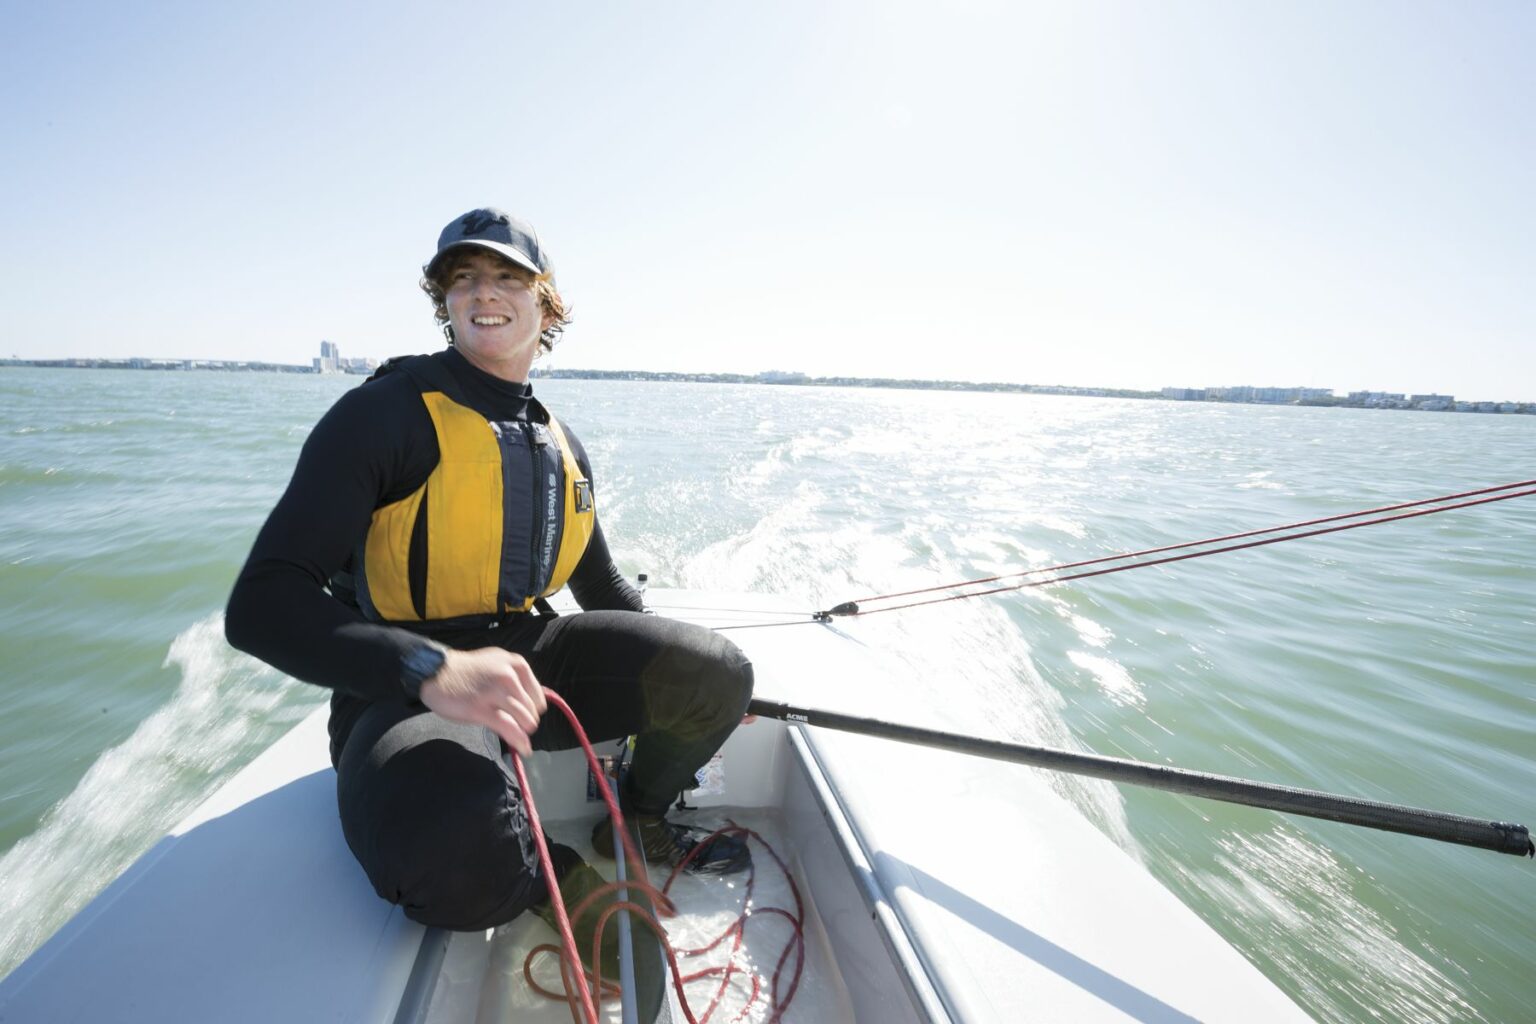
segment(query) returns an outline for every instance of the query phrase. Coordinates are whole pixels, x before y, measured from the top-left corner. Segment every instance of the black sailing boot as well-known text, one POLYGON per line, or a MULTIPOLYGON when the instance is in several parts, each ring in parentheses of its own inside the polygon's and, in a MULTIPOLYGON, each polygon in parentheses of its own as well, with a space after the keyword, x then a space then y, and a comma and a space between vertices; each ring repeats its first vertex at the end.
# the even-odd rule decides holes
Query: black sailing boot
MULTIPOLYGON (((688 858, 686 870, 691 873, 731 874, 743 870, 751 864, 750 850, 744 836, 725 834, 709 837, 709 833, 699 829, 670 822, 661 816, 626 812, 625 819, 637 841, 637 846, 648 863, 672 867, 688 858)), ((615 846, 611 818, 605 815, 594 828, 590 839, 598 855, 615 860, 615 846)))

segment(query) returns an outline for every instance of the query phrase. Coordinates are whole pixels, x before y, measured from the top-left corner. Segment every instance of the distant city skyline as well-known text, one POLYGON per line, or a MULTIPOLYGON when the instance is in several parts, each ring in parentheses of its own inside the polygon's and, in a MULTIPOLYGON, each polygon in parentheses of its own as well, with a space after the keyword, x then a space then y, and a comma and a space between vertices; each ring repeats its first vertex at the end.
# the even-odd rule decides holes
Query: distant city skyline
POLYGON ((442 345, 417 279, 444 222, 474 206, 501 205, 533 221, 554 258, 575 321, 545 366, 753 373, 789 367, 817 376, 884 376, 1138 389, 1248 384, 1464 395, 1491 401, 1536 399, 1535 125, 1524 108, 1536 90, 1536 4, 1497 0, 1459 8, 1369 0, 1349 4, 1269 5, 1202 0, 928 4, 798 0, 764 6, 447 7, 475 17, 475 39, 518 40, 517 79, 539 84, 536 102, 465 91, 463 18, 428 17, 395 0, 356 10, 321 3, 162 9, 151 18, 133 5, 31 6, 5 33, 0 107, 10 142, 0 185, 11 198, 0 237, 0 276, 7 284, 0 354, 312 362, 319 338, 376 359, 442 345))
MULTIPOLYGON (((1536 414, 1536 402, 1458 398, 1453 394, 1356 391, 1340 397, 1334 389, 1236 386, 1197 388, 1126 389, 1092 385, 1045 385, 1020 381, 963 381, 938 378, 905 378, 817 377, 794 371, 763 371, 751 375, 725 371, 687 372, 584 368, 556 369, 533 367, 531 377, 539 379, 592 378, 646 380, 682 380, 708 382, 875 387, 915 387, 936 389, 1016 391, 1035 394, 1100 396, 1264 404, 1338 405, 1361 408, 1536 414)), ((333 374, 372 374, 379 361, 365 357, 341 357, 337 345, 322 341, 322 353, 307 365, 248 360, 68 357, 32 360, 0 359, 0 366, 16 365, 157 370, 241 370, 333 374)))
MULTIPOLYGON (((1377 388, 1348 389, 1300 386, 1208 384, 1198 388, 1172 385, 1152 386, 1105 385, 1082 381, 1048 383, 983 377, 975 378, 930 376, 918 378, 938 382, 966 382, 1070 388, 1107 388, 1162 393, 1164 397, 1177 397, 1167 393, 1182 391, 1291 391, 1339 397, 1358 393, 1405 398, 1409 396, 1456 398, 1456 392, 1442 393, 1436 390, 1392 392, 1377 388)), ((358 372, 366 368, 369 372, 388 357, 361 356, 331 357, 338 361, 327 364, 323 356, 312 357, 308 363, 244 357, 212 357, 201 355, 117 356, 85 355, 23 356, 13 352, 8 359, 0 359, 0 364, 15 361, 37 363, 91 360, 201 363, 216 362, 281 365, 318 372, 358 372)), ((575 373, 603 371, 622 372, 645 372, 637 366, 581 366, 557 367, 546 358, 535 362, 531 372, 537 375, 557 375, 564 370, 575 373)), ((807 374, 799 370, 738 370, 711 368, 699 370, 663 370, 657 371, 684 374, 723 374, 809 376, 860 376, 831 374, 807 374)), ((1504 394, 1501 398, 1471 397, 1463 392, 1461 400, 1527 403, 1536 401, 1518 394, 1504 394)), ((1536 381, 1532 381, 1525 389, 1536 394, 1536 381)), ((434 351, 430 345, 420 351, 434 351)))
MULTIPOLYGON (((1115 388, 1156 394, 1175 400, 1201 400, 1208 393, 1219 400, 1270 402, 1295 401, 1340 396, 1340 389, 1296 386, 1288 387, 1225 384, 1196 388, 1167 385, 1157 388, 1115 388), (1258 398, 1232 398, 1228 393, 1261 392, 1258 398), (1289 397, 1262 396, 1262 393, 1289 393, 1289 397)), ((0 364, 15 361, 36 364, 91 361, 204 365, 212 363, 241 363, 304 370, 305 364, 256 359, 216 359, 200 356, 146 356, 110 357, 81 355, 25 358, 13 355, 10 360, 0 359, 0 364)), ((1396 392, 1357 388, 1343 393, 1342 397, 1360 400, 1369 407, 1418 408, 1422 402, 1440 402, 1453 406, 1458 400, 1454 393, 1429 392, 1396 392)), ((369 373, 383 360, 370 356, 342 358, 338 344, 325 339, 319 343, 321 355, 312 358, 307 368, 321 373, 369 373)), ((939 383, 982 383, 1043 389, 1106 390, 1111 386, 1085 383, 1045 384, 1038 382, 930 377, 921 379, 939 383)), ((639 367, 572 367, 565 370, 536 361, 531 372, 539 376, 604 372, 623 373, 645 373, 639 367)), ((1536 400, 1511 395, 1500 399, 1462 395, 1459 401, 1490 404, 1536 404, 1536 400)), ((800 370, 772 370, 744 374, 768 380, 812 377, 800 370)), ((715 369, 698 371, 659 371, 695 375, 743 375, 742 371, 715 369)))

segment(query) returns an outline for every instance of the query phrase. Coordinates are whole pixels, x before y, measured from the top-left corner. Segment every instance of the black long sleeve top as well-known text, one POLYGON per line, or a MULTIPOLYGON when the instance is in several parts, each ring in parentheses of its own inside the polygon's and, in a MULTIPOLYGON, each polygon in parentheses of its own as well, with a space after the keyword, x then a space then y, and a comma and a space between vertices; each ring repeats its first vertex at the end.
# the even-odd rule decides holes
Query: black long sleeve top
MULTIPOLYGON (((344 568, 366 534, 375 509, 406 497, 422 485, 440 460, 436 434, 416 386, 405 373, 395 371, 344 394, 317 424, 304 445, 290 483, 262 528, 228 602, 224 629, 229 642, 293 677, 365 700, 402 698, 402 657, 424 641, 406 628, 367 621, 357 609, 327 591, 328 583, 344 568)), ((506 382, 477 369, 451 347, 433 356, 453 374, 468 405, 492 420, 548 419, 529 385, 506 382)), ((568 583, 583 609, 643 610, 642 600, 615 567, 599 524, 568 583)), ((584 475, 593 478, 587 453, 567 426, 565 432, 584 475)))

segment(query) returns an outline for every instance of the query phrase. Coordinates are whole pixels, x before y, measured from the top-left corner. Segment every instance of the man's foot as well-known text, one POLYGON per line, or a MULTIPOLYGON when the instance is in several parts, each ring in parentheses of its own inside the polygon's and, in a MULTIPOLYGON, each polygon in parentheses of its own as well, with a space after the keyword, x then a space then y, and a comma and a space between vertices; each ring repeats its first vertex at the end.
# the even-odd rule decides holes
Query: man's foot
MULTIPOLYGON (((591 952, 597 921, 620 897, 617 890, 598 895, 579 915, 574 912, 588 896, 607 884, 607 880, 588 864, 579 861, 558 880, 562 898, 570 918, 579 957, 588 970, 592 971, 591 952)), ((631 915, 631 929, 637 1001, 643 1021, 653 1021, 659 1012, 667 978, 666 971, 655 934, 631 915)), ((620 936, 617 915, 612 915, 604 925, 600 951, 601 973, 605 983, 618 983, 620 978, 619 948, 620 936)), ((534 913, 558 935, 559 929, 552 901, 547 898, 533 907, 534 913)), ((649 901, 635 889, 629 889, 629 899, 649 909, 649 901)))
MULTIPOLYGON (((640 849, 648 863, 673 866, 687 860, 686 870, 692 873, 730 874, 743 870, 751 864, 750 850, 744 836, 725 834, 712 836, 701 830, 669 822, 664 817, 629 813, 625 818, 633 835, 637 835, 640 849)), ((610 859, 615 858, 612 819, 605 815, 594 828, 591 837, 594 848, 598 854, 610 859)))

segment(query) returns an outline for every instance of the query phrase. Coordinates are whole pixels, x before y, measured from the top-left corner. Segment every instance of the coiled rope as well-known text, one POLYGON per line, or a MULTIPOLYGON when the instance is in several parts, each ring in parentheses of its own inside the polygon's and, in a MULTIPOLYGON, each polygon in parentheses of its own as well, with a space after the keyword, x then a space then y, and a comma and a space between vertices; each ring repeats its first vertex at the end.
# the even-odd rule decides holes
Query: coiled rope
MULTIPOLYGON (((750 996, 731 1021, 741 1020, 761 995, 761 981, 738 962, 749 918, 760 915, 781 916, 791 921, 792 937, 778 956, 768 989, 770 1024, 780 1021, 799 986, 804 966, 804 904, 794 877, 780 855, 758 832, 730 822, 700 843, 674 868, 660 891, 647 881, 644 865, 624 824, 622 813, 607 785, 599 787, 629 868, 627 880, 609 883, 592 891, 568 913, 560 893, 543 827, 521 758, 513 752, 512 765, 523 794, 541 866, 546 879, 561 938, 560 947, 545 943, 530 951, 524 962, 524 976, 533 991, 568 1004, 574 1024, 599 1024, 603 994, 616 995, 618 986, 601 976, 602 933, 614 915, 624 909, 654 933, 664 953, 681 1009, 689 1024, 707 1024, 737 975, 746 974, 751 980, 750 996), (677 914, 669 893, 673 883, 713 837, 723 835, 740 836, 760 843, 786 878, 795 904, 794 913, 777 907, 752 907, 751 901, 756 881, 755 860, 744 884, 743 906, 735 921, 711 942, 695 949, 675 950, 658 918, 628 893, 634 889, 650 900, 664 918, 677 914), (570 922, 600 899, 625 890, 597 919, 590 952, 591 974, 584 969, 570 922), (563 993, 546 989, 533 978, 533 962, 544 953, 557 953, 560 958, 563 993), (677 958, 707 954, 729 938, 733 941, 727 963, 684 975, 677 958), (685 985, 711 976, 721 979, 705 1012, 696 1017, 687 1000, 685 985), (780 995, 782 975, 793 954, 794 962, 786 990, 780 995)), ((591 771, 600 779, 605 776, 592 746, 574 712, 558 694, 546 689, 547 702, 564 714, 578 738, 591 771)))

